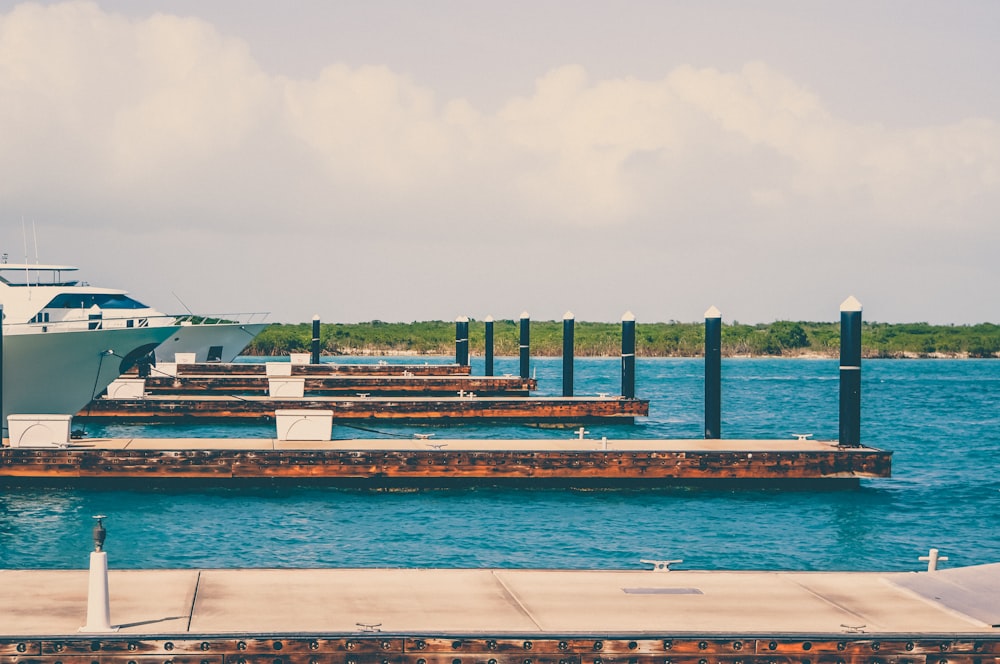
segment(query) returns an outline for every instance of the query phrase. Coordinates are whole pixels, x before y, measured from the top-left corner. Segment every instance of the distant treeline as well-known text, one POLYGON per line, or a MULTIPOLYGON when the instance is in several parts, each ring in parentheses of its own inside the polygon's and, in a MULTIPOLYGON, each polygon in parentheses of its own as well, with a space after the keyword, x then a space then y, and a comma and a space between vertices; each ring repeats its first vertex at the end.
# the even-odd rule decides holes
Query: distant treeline
MULTIPOLYGON (((986 323, 975 325, 932 325, 924 323, 890 324, 865 322, 862 331, 863 355, 868 358, 937 357, 1000 357, 1000 326, 986 323)), ((388 323, 377 320, 358 324, 321 324, 320 351, 325 355, 375 354, 425 354, 446 355, 455 353, 455 323, 446 321, 388 323)), ((793 356, 814 355, 838 357, 840 336, 839 323, 778 321, 770 324, 749 325, 736 323, 722 325, 722 353, 727 356, 793 356)), ((637 355, 649 357, 690 357, 703 355, 704 346, 704 323, 636 323, 637 355)), ((277 356, 311 351, 312 323, 269 325, 244 352, 249 355, 277 356)), ((577 321, 574 330, 576 356, 615 356, 621 353, 621 323, 601 323, 577 321)), ((559 356, 562 352, 563 321, 531 321, 531 355, 536 356, 559 356)), ((499 356, 517 356, 519 347, 519 321, 500 320, 494 322, 494 353, 499 356)), ((470 348, 475 355, 484 353, 484 324, 474 320, 470 325, 470 348)))

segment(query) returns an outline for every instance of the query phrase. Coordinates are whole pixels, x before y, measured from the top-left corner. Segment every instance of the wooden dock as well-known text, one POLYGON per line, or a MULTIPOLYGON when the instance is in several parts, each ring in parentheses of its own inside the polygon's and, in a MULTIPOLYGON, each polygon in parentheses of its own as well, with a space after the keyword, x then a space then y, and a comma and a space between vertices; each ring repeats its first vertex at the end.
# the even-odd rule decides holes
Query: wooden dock
POLYGON ((115 549, 113 537, 108 546, 110 618, 115 633, 78 633, 87 616, 87 570, 0 570, 0 659, 7 664, 529 664, 996 664, 1000 659, 1000 563, 926 572, 844 572, 471 569, 128 569, 128 552, 115 549))
POLYGON ((856 485, 860 478, 890 477, 892 453, 872 448, 846 448, 830 442, 807 440, 600 440, 573 438, 565 440, 451 440, 439 439, 400 440, 368 439, 307 442, 269 439, 134 439, 84 439, 59 448, 0 448, 0 480, 166 480, 195 479, 223 481, 273 479, 314 480, 362 488, 445 487, 476 485, 506 485, 631 488, 713 483, 788 485, 804 483, 856 485))
POLYGON ((547 424, 633 423, 635 417, 648 416, 649 401, 616 397, 409 397, 387 398, 365 397, 310 397, 279 399, 262 396, 175 396, 152 395, 139 399, 98 399, 75 417, 82 421, 105 421, 140 422, 169 420, 240 419, 272 420, 276 409, 333 410, 334 421, 383 420, 423 423, 515 422, 547 424))
MULTIPOLYGON (((465 365, 438 363, 409 364, 381 363, 343 364, 331 362, 325 362, 315 365, 283 362, 291 365, 291 376, 329 376, 352 375, 379 376, 448 376, 471 375, 471 366, 465 365)), ((237 362, 235 363, 185 363, 176 365, 177 375, 265 375, 267 362, 237 362)))
MULTIPOLYGON (((489 377, 462 375, 447 376, 359 375, 348 374, 335 376, 303 375, 305 395, 344 395, 355 396, 360 393, 375 396, 440 395, 475 394, 479 396, 528 396, 530 392, 537 389, 537 380, 512 376, 489 377)), ((179 376, 151 376, 145 380, 145 393, 152 395, 197 395, 220 394, 239 395, 268 394, 269 382, 267 376, 242 374, 204 375, 183 373, 179 376)))

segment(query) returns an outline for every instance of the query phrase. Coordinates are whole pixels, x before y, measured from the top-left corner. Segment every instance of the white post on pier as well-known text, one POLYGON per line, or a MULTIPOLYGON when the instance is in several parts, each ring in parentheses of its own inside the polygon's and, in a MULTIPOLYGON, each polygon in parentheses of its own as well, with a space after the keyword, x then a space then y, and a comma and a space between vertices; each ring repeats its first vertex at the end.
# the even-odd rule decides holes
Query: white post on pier
POLYGON ((87 622, 79 631, 85 633, 115 632, 119 629, 110 625, 110 608, 108 583, 107 553, 102 550, 106 534, 102 521, 105 515, 95 515, 97 522, 93 530, 95 549, 90 555, 87 618, 87 622))

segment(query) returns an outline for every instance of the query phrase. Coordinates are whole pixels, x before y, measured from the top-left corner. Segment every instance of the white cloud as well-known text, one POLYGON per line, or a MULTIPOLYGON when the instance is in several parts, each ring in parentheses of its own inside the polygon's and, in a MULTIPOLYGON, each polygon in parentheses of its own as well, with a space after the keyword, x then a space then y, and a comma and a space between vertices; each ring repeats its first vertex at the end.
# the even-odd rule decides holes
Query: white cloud
POLYGON ((458 227, 472 240, 518 227, 539 235, 569 229, 641 229, 649 243, 681 241, 705 233, 735 240, 801 231, 805 227, 928 232, 946 227, 992 228, 1000 200, 1000 128, 994 118, 967 118, 942 125, 900 128, 847 121, 830 112, 818 95, 771 64, 751 62, 730 71, 677 65, 658 79, 616 78, 597 80, 580 64, 542 71, 533 88, 487 112, 460 98, 442 99, 427 85, 382 65, 352 66, 332 61, 314 78, 289 78, 267 73, 252 58, 250 45, 221 33, 203 19, 161 15, 129 20, 88 2, 47 5, 21 4, 0 17, 0 190, 6 214, 135 232, 172 227, 252 234, 283 226, 293 233, 376 231, 449 234, 458 227))

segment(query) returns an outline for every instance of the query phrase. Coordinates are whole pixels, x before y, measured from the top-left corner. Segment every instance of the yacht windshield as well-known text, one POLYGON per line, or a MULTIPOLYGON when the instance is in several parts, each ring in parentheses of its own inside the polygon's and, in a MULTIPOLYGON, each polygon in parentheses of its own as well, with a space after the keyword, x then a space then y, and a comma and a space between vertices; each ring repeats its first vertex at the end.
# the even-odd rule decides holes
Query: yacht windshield
POLYGON ((64 293, 53 298, 44 308, 49 309, 88 309, 95 305, 102 309, 147 309, 147 305, 141 303, 123 294, 98 294, 76 293, 64 293))

